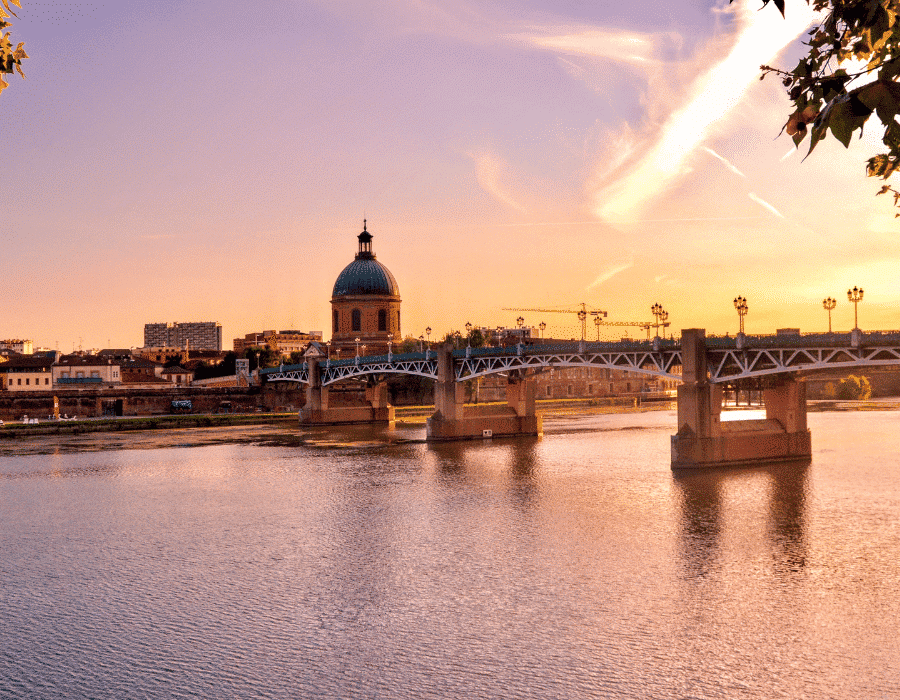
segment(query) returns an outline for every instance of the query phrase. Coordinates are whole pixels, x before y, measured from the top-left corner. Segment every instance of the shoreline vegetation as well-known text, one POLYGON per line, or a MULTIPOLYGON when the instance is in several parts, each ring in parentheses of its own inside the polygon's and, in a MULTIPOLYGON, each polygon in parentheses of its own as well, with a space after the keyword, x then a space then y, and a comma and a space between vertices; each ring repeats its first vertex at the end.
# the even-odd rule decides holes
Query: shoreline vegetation
MULTIPOLYGON (((189 414, 112 418, 94 418, 79 420, 43 420, 37 423, 7 422, 0 428, 0 438, 7 438, 109 432, 126 432, 213 427, 245 427, 255 425, 289 425, 297 422, 297 413, 270 413, 245 414, 189 414)), ((546 418, 611 413, 634 413, 662 410, 675 410, 675 400, 642 403, 630 398, 613 400, 579 399, 538 401, 537 411, 546 418)), ((856 401, 830 400, 810 400, 807 405, 808 412, 864 411, 900 410, 900 396, 881 399, 856 401)), ((434 410, 432 405, 396 407, 395 411, 396 423, 403 425, 424 424, 434 410)), ((739 410, 761 410, 761 405, 733 407, 725 406, 723 412, 739 410)))

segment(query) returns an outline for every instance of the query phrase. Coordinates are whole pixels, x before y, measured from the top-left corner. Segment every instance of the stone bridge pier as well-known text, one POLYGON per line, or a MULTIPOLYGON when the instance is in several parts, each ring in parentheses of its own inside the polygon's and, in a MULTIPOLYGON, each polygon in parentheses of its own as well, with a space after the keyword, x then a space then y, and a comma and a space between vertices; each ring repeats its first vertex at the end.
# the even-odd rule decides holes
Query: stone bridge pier
POLYGON ((536 387, 534 381, 519 373, 511 373, 508 377, 506 406, 464 406, 465 387, 456 381, 451 345, 446 344, 437 351, 437 378, 434 389, 435 413, 427 420, 427 437, 428 441, 473 439, 487 437, 533 435, 542 435, 542 418, 536 414, 536 387))
POLYGON ((304 425, 330 425, 360 423, 391 423, 394 419, 394 408, 389 404, 387 383, 380 382, 366 388, 367 406, 337 407, 330 407, 328 403, 328 389, 322 385, 322 370, 319 357, 307 356, 309 379, 306 391, 306 404, 300 411, 300 423, 304 425))
POLYGON ((775 384, 763 391, 766 419, 721 422, 722 386, 708 382, 705 331, 701 329, 682 330, 682 382, 677 391, 678 433, 671 438, 671 465, 673 469, 747 465, 772 462, 804 460, 811 457, 811 435, 807 427, 805 384, 789 375, 776 375, 775 384))

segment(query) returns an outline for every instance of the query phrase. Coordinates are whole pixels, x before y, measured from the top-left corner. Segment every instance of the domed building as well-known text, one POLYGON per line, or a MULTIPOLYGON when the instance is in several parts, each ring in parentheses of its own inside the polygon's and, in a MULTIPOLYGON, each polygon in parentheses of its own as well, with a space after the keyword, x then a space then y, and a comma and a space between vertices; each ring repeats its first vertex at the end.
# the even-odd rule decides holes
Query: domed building
POLYGON ((339 275, 334 285, 332 297, 332 347, 343 357, 355 355, 358 341, 360 355, 386 354, 390 334, 397 343, 401 339, 400 313, 401 300, 397 283, 393 275, 382 263, 378 262, 372 248, 372 234, 368 232, 364 221, 364 231, 358 235, 359 250, 354 259, 339 275))

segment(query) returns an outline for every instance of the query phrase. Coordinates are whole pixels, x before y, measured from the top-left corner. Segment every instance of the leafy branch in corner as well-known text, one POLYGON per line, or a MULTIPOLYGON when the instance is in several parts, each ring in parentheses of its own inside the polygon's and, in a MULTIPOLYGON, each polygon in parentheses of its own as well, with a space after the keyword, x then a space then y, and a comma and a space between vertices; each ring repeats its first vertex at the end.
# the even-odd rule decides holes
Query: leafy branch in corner
MULTIPOLYGON (((14 70, 19 73, 23 79, 26 78, 21 66, 22 60, 29 58, 24 49, 24 42, 20 42, 14 49, 10 37, 11 32, 7 31, 0 37, 0 94, 9 84, 3 79, 2 74, 7 73, 11 74, 14 70)), ((0 0, 0 32, 12 26, 7 20, 10 16, 18 17, 10 8, 9 3, 21 8, 20 0, 0 0)))
MULTIPOLYGON (((900 0, 805 0, 818 12, 824 14, 824 20, 809 31, 804 42, 809 50, 791 71, 763 65, 761 79, 772 73, 781 79, 794 108, 783 128, 798 146, 809 136, 808 156, 828 132, 847 148, 856 131, 861 136, 865 125, 873 114, 884 130, 882 141, 886 150, 867 160, 867 175, 887 180, 900 166, 900 124, 896 120, 900 107, 900 0), (861 64, 863 68, 849 73, 847 67, 861 64)), ((762 0, 764 8, 771 1, 784 17, 786 0, 762 0)), ((900 196, 892 186, 886 184, 878 194, 894 192, 896 205, 900 206, 900 196)))

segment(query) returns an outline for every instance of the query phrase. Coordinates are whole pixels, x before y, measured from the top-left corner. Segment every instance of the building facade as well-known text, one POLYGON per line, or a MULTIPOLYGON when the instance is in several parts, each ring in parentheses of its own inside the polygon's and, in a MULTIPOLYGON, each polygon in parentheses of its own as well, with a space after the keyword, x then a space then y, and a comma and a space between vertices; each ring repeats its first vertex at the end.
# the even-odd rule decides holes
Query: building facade
POLYGON ((62 388, 70 388, 80 386, 94 386, 116 384, 121 384, 121 364, 111 359, 104 359, 95 355, 65 355, 60 357, 57 363, 52 366, 52 377, 53 385, 62 388))
POLYGON ((52 367, 56 359, 55 353, 46 356, 34 355, 14 355, 9 357, 6 362, 0 363, 0 389, 7 391, 48 391, 53 390, 52 367))
POLYGON ((288 356, 293 352, 303 352, 311 341, 321 342, 323 338, 323 331, 314 331, 304 332, 293 330, 266 330, 261 332, 247 334, 242 338, 234 338, 233 343, 234 353, 240 358, 247 349, 253 347, 268 347, 284 356, 288 356))
POLYGON ((377 261, 372 246, 373 235, 368 232, 364 220, 364 231, 358 235, 359 248, 354 260, 340 273, 334 285, 332 297, 332 351, 339 356, 349 356, 356 353, 369 355, 387 353, 388 341, 399 342, 401 338, 401 300, 397 283, 390 271, 381 263, 377 261))
POLYGON ((33 340, 17 339, 7 339, 5 340, 0 340, 0 350, 4 350, 17 353, 23 355, 31 355, 34 351, 34 347, 33 340))
POLYGON ((152 323, 144 325, 144 347, 166 347, 213 350, 222 351, 222 329, 221 324, 214 322, 169 322, 165 323, 152 323))

